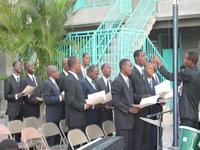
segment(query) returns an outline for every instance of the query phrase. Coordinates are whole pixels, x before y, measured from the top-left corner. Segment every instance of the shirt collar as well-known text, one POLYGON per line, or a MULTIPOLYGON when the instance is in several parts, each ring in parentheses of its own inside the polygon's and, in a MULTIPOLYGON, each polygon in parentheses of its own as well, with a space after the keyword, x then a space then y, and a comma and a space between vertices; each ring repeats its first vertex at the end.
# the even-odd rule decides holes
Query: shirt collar
POLYGON ((122 73, 120 73, 124 80, 127 81, 128 80, 128 76, 126 76, 122 73))
POLYGON ((75 73, 71 71, 68 72, 70 73, 77 79, 75 80, 79 80, 79 79, 76 73, 75 73))
POLYGON ((135 64, 136 69, 142 74, 142 72, 144 68, 145 67, 138 66, 140 65, 135 64))
POLYGON ((104 78, 106 77, 102 76, 103 79, 106 85, 107 85, 107 81, 109 81, 109 78, 104 78))
POLYGON ((14 72, 13 75, 16 81, 18 76, 19 79, 20 77, 20 75, 16 75, 14 72))
POLYGON ((27 75, 32 79, 34 76, 34 74, 32 75, 28 73, 27 75))
POLYGON ((68 76, 68 73, 63 69, 64 74, 67 76, 68 76))

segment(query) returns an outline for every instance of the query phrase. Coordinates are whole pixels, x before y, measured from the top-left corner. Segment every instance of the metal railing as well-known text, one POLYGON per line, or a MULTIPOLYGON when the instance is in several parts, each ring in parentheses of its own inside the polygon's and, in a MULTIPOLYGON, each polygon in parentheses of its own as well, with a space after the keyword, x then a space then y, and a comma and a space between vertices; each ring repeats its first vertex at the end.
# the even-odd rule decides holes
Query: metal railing
MULTIPOLYGON (((99 58, 94 62, 100 66, 104 63, 108 63, 111 65, 112 69, 112 77, 115 77, 119 72, 119 62, 122 58, 126 58, 131 59, 133 63, 134 61, 133 59, 134 47, 130 48, 130 45, 127 45, 127 43, 131 43, 134 39, 138 38, 140 42, 139 45, 140 45, 142 50, 146 53, 147 59, 149 60, 154 56, 156 56, 160 58, 166 67, 168 66, 165 62, 160 54, 154 45, 148 37, 144 31, 135 30, 131 29, 123 28, 119 28, 118 31, 113 37, 112 43, 103 51, 97 51, 100 49, 96 49, 96 51, 89 51, 91 58, 95 57, 99 58)), ((98 40, 101 36, 105 37, 108 41, 115 31, 115 29, 110 29, 112 30, 102 30, 102 32, 95 33, 97 32, 95 31, 77 32, 69 35, 67 40, 69 40, 73 41, 74 45, 75 46, 71 45, 60 50, 69 56, 70 56, 74 55, 79 57, 80 58, 82 57, 83 49, 80 48, 85 42, 95 35, 96 37, 96 41, 92 41, 95 42, 90 44, 92 45, 101 43, 103 48, 104 46, 102 42, 98 40)), ((162 76, 158 73, 159 77, 163 80, 162 76)), ((138 42, 134 43, 137 47, 138 42)))
POLYGON ((102 6, 113 5, 115 4, 116 0, 76 0, 75 5, 74 3, 73 10, 74 12, 80 9, 87 8, 94 8, 102 6))

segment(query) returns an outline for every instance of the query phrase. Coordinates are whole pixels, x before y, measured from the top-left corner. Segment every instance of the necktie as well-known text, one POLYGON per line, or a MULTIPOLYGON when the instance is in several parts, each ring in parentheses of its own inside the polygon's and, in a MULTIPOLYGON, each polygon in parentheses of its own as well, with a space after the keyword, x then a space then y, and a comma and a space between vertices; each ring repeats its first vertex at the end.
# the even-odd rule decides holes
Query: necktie
POLYGON ((151 88, 152 90, 153 88, 153 83, 151 79, 149 83, 151 88))
POLYGON ((107 91, 110 92, 109 81, 107 79, 107 91))
POLYGON ((16 80, 19 84, 20 80, 18 76, 17 75, 16 80))
POLYGON ((92 84, 94 88, 95 90, 96 88, 96 86, 94 81, 92 79, 92 84))
POLYGON ((145 79, 144 70, 143 68, 142 70, 142 75, 143 79, 145 79))
POLYGON ((34 76, 32 76, 32 80, 34 83, 36 87, 37 85, 37 83, 34 76))

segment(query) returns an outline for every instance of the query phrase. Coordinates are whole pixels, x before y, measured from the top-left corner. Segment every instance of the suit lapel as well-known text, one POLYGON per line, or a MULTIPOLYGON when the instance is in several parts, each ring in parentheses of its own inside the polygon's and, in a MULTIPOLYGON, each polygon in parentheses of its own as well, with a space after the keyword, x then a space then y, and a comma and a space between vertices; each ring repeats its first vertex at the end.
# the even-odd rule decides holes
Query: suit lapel
POLYGON ((143 81, 143 77, 137 68, 134 66, 134 69, 138 77, 142 79, 143 81))
MULTIPOLYGON (((122 74, 119 75, 121 80, 122 80, 123 84, 123 87, 127 90, 129 90, 129 88, 125 81, 121 75, 122 74)), ((130 81, 129 80, 129 82, 130 82, 130 81)), ((130 86, 130 83, 129 84, 130 86)))
POLYGON ((60 91, 53 82, 49 79, 48 80, 53 89, 59 93, 60 93, 60 91))
POLYGON ((94 88, 92 84, 91 86, 91 84, 87 79, 86 77, 85 79, 88 84, 90 88, 96 91, 98 90, 94 88))

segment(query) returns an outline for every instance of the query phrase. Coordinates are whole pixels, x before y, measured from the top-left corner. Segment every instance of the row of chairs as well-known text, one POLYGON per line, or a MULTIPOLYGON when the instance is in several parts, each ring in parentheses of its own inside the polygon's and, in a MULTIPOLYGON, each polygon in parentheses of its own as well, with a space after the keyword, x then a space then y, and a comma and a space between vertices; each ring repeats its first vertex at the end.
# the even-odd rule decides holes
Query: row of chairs
MULTIPOLYGON (((68 141, 66 137, 63 133, 68 131, 68 129, 64 128, 61 129, 61 133, 57 125, 51 122, 46 123, 42 124, 40 128, 36 129, 35 127, 25 127, 24 123, 22 121, 18 120, 16 120, 8 122, 8 127, 2 124, 0 124, 0 138, 1 140, 9 138, 15 140, 15 138, 11 135, 21 133, 21 143, 18 143, 19 148, 22 149, 28 149, 31 147, 41 147, 38 149, 67 149, 68 145, 68 141), (50 147, 49 147, 47 143, 46 138, 53 136, 56 136, 54 135, 59 135, 60 137, 60 143, 61 144, 50 147)), ((60 125, 65 123, 63 119, 60 123, 60 125)))
POLYGON ((91 142, 92 141, 99 138, 102 138, 114 135, 116 131, 115 126, 113 122, 109 120, 102 122, 102 129, 97 125, 96 124, 88 125, 85 130, 85 133, 79 129, 74 129, 69 131, 68 134, 68 140, 70 145, 72 149, 73 150, 75 146, 80 145, 91 142))
POLYGON ((34 117, 30 117, 25 119, 24 122, 17 120, 8 122, 8 127, 7 127, 3 125, 0 126, 0 135, 4 135, 4 139, 9 137, 12 138, 12 134, 21 133, 22 135, 22 143, 18 146, 22 148, 28 149, 28 147, 32 147, 39 143, 38 142, 38 141, 34 143, 34 142, 29 143, 26 141, 30 141, 31 139, 35 139, 36 137, 40 139, 40 144, 38 144, 43 146, 43 148, 50 148, 49 147, 47 143, 46 138, 51 136, 58 135, 61 137, 60 140, 60 144, 53 147, 50 147, 52 149, 65 149, 68 145, 68 140, 73 150, 73 146, 79 145, 83 143, 87 143, 95 139, 100 137, 104 137, 113 134, 115 131, 115 127, 113 122, 108 120, 108 121, 103 122, 102 126, 102 130, 99 126, 95 125, 90 125, 86 128, 86 132, 87 138, 83 132, 78 130, 79 129, 72 130, 68 132, 68 128, 66 125, 65 119, 61 120, 59 123, 59 129, 56 124, 50 122, 42 124, 39 119, 34 117), (66 136, 67 131, 68 133, 68 139, 66 136))

